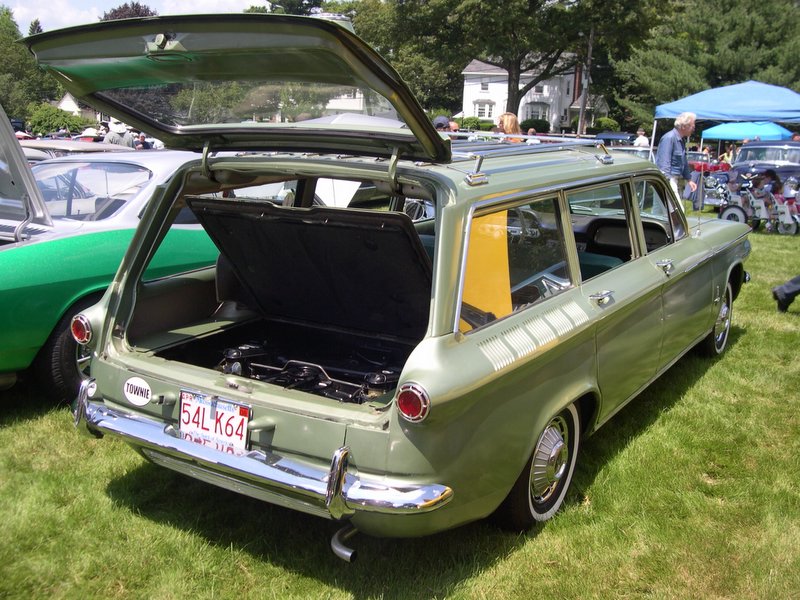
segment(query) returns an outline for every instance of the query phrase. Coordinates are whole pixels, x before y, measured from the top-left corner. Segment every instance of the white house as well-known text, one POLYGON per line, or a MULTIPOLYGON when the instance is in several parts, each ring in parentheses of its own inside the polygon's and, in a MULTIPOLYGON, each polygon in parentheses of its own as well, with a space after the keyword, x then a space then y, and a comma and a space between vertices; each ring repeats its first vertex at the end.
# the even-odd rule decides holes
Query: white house
MULTIPOLYGON (((533 118, 547 120, 550 124, 550 131, 556 133, 569 130, 572 119, 580 113, 581 72, 579 68, 536 84, 522 99, 518 114, 519 122, 533 118)), ((472 60, 462 72, 464 78, 463 95, 463 117, 473 116, 485 120, 496 121, 498 115, 506 111, 508 71, 478 60, 472 60)), ((590 94, 586 109, 586 120, 590 126, 596 117, 605 116, 609 109, 602 98, 590 94)), ((524 72, 521 77, 520 88, 532 79, 531 72, 524 72)))

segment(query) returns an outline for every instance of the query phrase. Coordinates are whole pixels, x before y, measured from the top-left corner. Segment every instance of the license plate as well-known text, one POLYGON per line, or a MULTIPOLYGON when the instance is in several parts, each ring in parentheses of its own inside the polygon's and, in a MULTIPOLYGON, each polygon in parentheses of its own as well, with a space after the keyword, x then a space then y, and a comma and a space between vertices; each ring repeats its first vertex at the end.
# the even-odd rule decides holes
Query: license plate
POLYGON ((185 390, 181 390, 180 431, 183 438, 224 452, 237 454, 246 452, 249 439, 248 424, 252 412, 249 406, 216 397, 210 397, 200 393, 185 390))

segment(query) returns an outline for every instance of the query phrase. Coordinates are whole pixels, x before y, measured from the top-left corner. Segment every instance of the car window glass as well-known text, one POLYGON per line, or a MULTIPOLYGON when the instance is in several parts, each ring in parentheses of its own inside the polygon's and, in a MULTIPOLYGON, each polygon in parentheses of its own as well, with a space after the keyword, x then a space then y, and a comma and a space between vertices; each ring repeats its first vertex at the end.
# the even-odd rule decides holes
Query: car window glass
POLYGON ((567 270, 565 245, 556 198, 548 198, 474 217, 471 222, 464 276, 460 329, 466 332, 538 303, 572 286, 567 270))
POLYGON ((16 170, 6 154, 7 149, 0 145, 0 220, 23 221, 26 216, 26 209, 24 205, 23 198, 25 194, 25 187, 19 174, 16 170))
POLYGON ((581 279, 585 281, 617 267, 630 260, 636 254, 632 227, 630 226, 631 210, 625 198, 623 184, 613 184, 577 190, 570 190, 567 195, 574 237, 576 242, 581 279))
POLYGON ((135 197, 141 188, 147 184, 153 174, 147 168, 133 164, 109 162, 43 162, 33 167, 34 176, 52 217, 82 220, 101 220, 112 216, 128 201, 135 197))
POLYGON ((686 230, 680 210, 671 200, 672 196, 668 194, 663 186, 652 180, 641 180, 635 181, 634 188, 641 216, 648 253, 686 235, 686 230))

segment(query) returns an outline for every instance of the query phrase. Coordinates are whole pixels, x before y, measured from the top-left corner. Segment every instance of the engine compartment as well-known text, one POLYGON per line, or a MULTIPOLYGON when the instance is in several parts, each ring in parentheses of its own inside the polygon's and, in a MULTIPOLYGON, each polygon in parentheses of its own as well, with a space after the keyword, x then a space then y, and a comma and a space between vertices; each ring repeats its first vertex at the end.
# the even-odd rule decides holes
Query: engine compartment
POLYGON ((257 202, 188 196, 187 203, 220 251, 213 282, 187 276, 185 291, 173 281, 156 282, 139 290, 134 326, 128 332, 129 341, 153 352, 156 356, 297 390, 342 402, 361 404, 387 395, 390 400, 408 356, 425 335, 429 314, 432 276, 430 259, 409 216, 399 212, 352 210, 324 207, 300 208, 257 202), (152 322, 168 312, 180 318, 196 311, 205 315, 180 325, 173 321, 154 326, 152 322), (203 335, 178 331, 183 327, 192 327, 205 322, 203 335))
POLYGON ((328 331, 298 324, 264 321, 242 324, 215 335, 196 339, 156 352, 157 356, 277 385, 285 389, 294 389, 342 402, 359 404, 379 399, 383 395, 393 393, 403 366, 414 346, 408 343, 342 332, 328 331))

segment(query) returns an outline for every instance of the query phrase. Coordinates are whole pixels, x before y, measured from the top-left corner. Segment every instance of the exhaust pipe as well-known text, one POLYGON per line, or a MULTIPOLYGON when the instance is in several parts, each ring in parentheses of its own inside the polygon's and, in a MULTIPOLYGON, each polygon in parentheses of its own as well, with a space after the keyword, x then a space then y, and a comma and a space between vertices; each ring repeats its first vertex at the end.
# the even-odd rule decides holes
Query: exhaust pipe
POLYGON ((334 554, 345 561, 351 563, 355 561, 357 557, 357 551, 345 545, 346 541, 355 535, 358 531, 351 523, 347 523, 335 533, 330 542, 331 548, 334 554))

